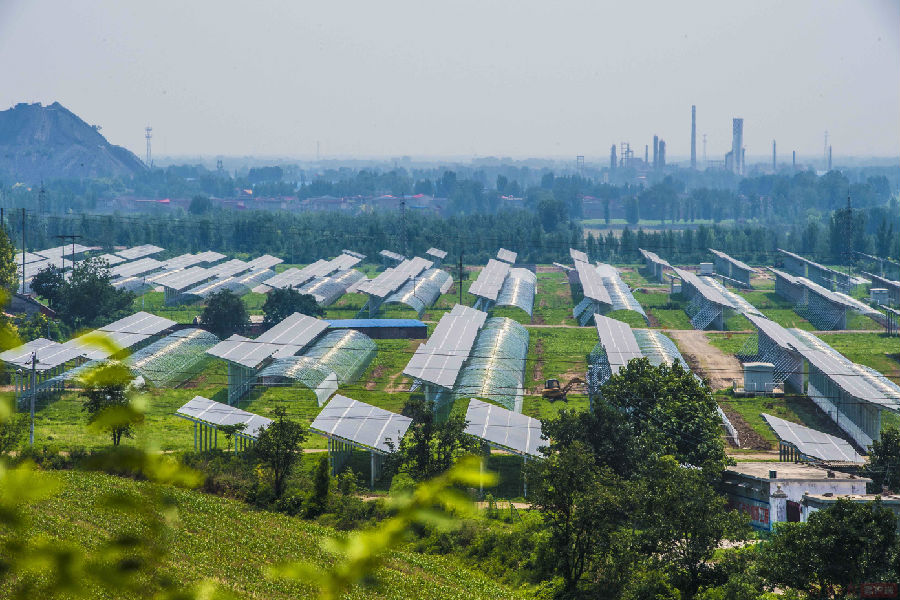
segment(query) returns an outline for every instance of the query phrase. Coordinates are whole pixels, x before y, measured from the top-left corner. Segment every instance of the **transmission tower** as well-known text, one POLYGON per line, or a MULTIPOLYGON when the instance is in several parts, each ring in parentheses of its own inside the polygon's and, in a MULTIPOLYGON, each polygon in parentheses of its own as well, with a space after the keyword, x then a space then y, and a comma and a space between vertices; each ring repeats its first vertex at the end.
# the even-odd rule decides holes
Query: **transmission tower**
POLYGON ((152 134, 152 127, 148 125, 145 129, 146 149, 146 158, 145 163, 149 169, 152 165, 151 142, 152 134))

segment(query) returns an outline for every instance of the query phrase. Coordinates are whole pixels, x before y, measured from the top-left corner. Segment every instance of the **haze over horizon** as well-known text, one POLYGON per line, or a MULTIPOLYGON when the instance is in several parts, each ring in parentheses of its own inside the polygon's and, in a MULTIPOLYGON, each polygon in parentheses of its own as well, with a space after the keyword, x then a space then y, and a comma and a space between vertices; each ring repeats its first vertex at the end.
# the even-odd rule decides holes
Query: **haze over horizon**
POLYGON ((824 130, 828 130, 835 156, 900 156, 900 3, 889 1, 844 2, 662 3, 624 5, 581 1, 549 4, 529 2, 429 4, 421 2, 301 4, 270 1, 239 5, 202 0, 186 4, 170 2, 127 4, 106 0, 81 3, 5 0, 0 7, 0 111, 21 102, 61 103, 90 123, 99 125, 109 141, 144 155, 143 127, 153 125, 156 155, 241 155, 314 157, 320 141, 322 157, 431 156, 606 156, 611 144, 629 140, 637 156, 655 133, 666 140, 671 158, 689 154, 691 104, 697 104, 698 156, 702 153, 701 135, 707 134, 709 159, 720 159, 731 147, 731 117, 743 117, 747 155, 765 155, 776 138, 782 158, 795 148, 801 155, 822 157, 824 130))

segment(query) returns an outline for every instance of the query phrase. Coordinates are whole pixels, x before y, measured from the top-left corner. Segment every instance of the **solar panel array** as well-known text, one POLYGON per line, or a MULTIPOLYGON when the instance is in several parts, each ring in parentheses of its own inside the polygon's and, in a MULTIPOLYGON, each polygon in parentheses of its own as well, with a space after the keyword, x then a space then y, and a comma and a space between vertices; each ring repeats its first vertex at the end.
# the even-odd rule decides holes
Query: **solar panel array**
POLYGON ((487 318, 477 335, 464 370, 458 376, 452 391, 455 398, 477 397, 487 399, 513 410, 520 412, 524 395, 523 381, 529 342, 529 334, 526 328, 512 319, 501 317, 487 318))
POLYGON ((404 374, 418 381, 434 384, 448 389, 452 388, 461 369, 469 355, 479 331, 487 319, 487 314, 482 311, 456 304, 451 311, 443 315, 426 343, 419 346, 404 370, 404 374))
POLYGON ((115 254, 129 261, 138 259, 164 251, 164 249, 151 244, 146 244, 115 252, 115 254))
POLYGON ((612 311, 621 310, 631 310, 640 314, 646 319, 646 313, 640 304, 634 297, 630 288, 622 279, 617 269, 611 265, 600 263, 594 268, 600 275, 610 297, 611 307, 612 311))
POLYGON ((492 302, 496 300, 502 286, 510 269, 510 263, 500 261, 494 259, 490 259, 485 267, 480 272, 475 282, 473 282, 469 289, 469 293, 486 299, 492 302))
POLYGON ((432 257, 436 258, 438 260, 442 260, 447 257, 447 252, 443 250, 436 248, 432 247, 427 250, 425 254, 432 257))
POLYGON ((452 282, 452 278, 447 272, 440 269, 432 268, 413 279, 406 282, 400 289, 385 300, 386 303, 400 303, 411 307, 420 315, 437 301, 444 289, 448 289, 452 282))
POLYGON ((570 255, 574 262, 581 262, 590 263, 588 256, 585 252, 575 249, 570 248, 570 255))
POLYGON ((33 252, 49 260, 53 260, 68 257, 70 258, 73 254, 81 254, 91 249, 78 243, 74 244, 65 245, 33 252))
MULTIPOLYGON (((108 358, 109 350, 87 342, 84 335, 61 344, 41 337, 16 348, 0 353, 0 360, 21 367, 31 368, 31 353, 36 351, 37 359, 36 369, 41 371, 52 369, 79 358, 96 359, 108 358)), ((173 321, 144 312, 138 312, 133 315, 111 323, 87 335, 102 333, 118 348, 130 348, 144 340, 162 332, 177 324, 173 321)))
POLYGON ((612 302, 608 291, 599 272, 593 266, 586 262, 579 261, 575 261, 575 267, 584 292, 584 297, 592 301, 610 306, 612 302))
POLYGON ((404 256, 398 253, 384 249, 379 252, 379 255, 387 259, 397 262, 398 264, 406 260, 404 256))
POLYGON ((502 261, 506 262, 510 264, 515 264, 517 257, 517 253, 512 251, 501 248, 497 254, 497 258, 502 261))
POLYGON ((543 457, 538 448, 547 444, 542 439, 541 421, 494 405, 477 399, 472 399, 469 403, 466 415, 467 426, 465 432, 470 435, 486 441, 490 444, 524 456, 543 457))
POLYGON ((405 260, 395 267, 386 269, 375 278, 358 286, 358 290, 377 298, 384 299, 404 285, 408 280, 417 276, 423 271, 432 267, 433 262, 420 257, 405 260))
POLYGON ((745 315, 750 314, 761 316, 762 314, 760 311, 743 297, 729 290, 720 282, 713 277, 707 276, 702 276, 698 278, 712 288, 716 290, 724 297, 741 313, 745 315))
POLYGON ((236 334, 214 346, 207 352, 211 355, 248 368, 255 369, 268 359, 292 356, 312 341, 328 327, 327 322, 299 313, 294 313, 253 340, 236 334))
POLYGON ((597 314, 594 318, 599 340, 604 348, 612 373, 616 373, 632 359, 644 357, 642 353, 631 327, 626 323, 597 314))
POLYGON ((391 453, 392 449, 386 440, 390 440, 395 448, 412 423, 412 419, 337 394, 329 402, 322 410, 310 426, 311 430, 326 436, 339 438, 365 448, 384 454, 391 453))
POLYGON ((676 274, 688 287, 692 289, 706 301, 725 308, 734 308, 730 301, 720 292, 702 280, 694 273, 673 267, 676 274))
POLYGON ((846 393, 860 400, 874 404, 893 411, 900 411, 900 387, 890 381, 888 385, 869 371, 852 362, 812 333, 792 328, 791 332, 803 345, 796 349, 811 365, 846 393))
POLYGON ((127 278, 142 275, 156 271, 164 267, 164 263, 152 258, 141 258, 141 259, 117 265, 110 269, 110 275, 115 278, 127 278))
POLYGON ((177 292, 181 292, 200 283, 210 280, 214 277, 210 270, 202 267, 195 266, 171 272, 168 272, 160 276, 153 279, 154 283, 177 292))
POLYGON ((800 453, 822 461, 861 464, 865 462, 862 456, 858 454, 850 443, 838 437, 821 432, 762 412, 761 415, 774 432, 780 441, 794 446, 800 453))
POLYGON ((243 424, 246 426, 241 434, 254 438, 271 424, 272 420, 228 405, 216 402, 201 396, 196 396, 178 409, 176 413, 193 421, 197 421, 217 426, 225 426, 243 424))
POLYGON ((709 251, 717 257, 729 263, 734 267, 740 270, 749 273, 753 273, 754 269, 745 263, 726 254, 720 251, 710 248, 709 251))
POLYGON ((218 336, 199 328, 185 328, 177 331, 143 348, 129 356, 125 361, 131 370, 156 387, 175 385, 189 378, 199 370, 199 366, 209 357, 205 352, 219 342, 218 336))
POLYGON ((123 258, 114 254, 107 254, 98 255, 97 259, 98 258, 106 262, 110 266, 114 266, 126 262, 126 259, 123 258))
POLYGON ((312 295, 320 306, 328 306, 337 300, 355 286, 367 278, 362 272, 352 269, 340 271, 325 277, 318 277, 299 288, 300 293, 312 295))

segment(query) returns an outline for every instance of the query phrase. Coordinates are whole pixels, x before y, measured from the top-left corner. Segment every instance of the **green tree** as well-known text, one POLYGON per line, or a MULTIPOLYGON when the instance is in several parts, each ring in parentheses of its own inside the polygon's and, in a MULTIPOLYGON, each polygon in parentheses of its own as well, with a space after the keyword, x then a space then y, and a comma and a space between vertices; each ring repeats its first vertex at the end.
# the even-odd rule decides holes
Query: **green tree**
POLYGON ((226 451, 230 451, 234 441, 234 437, 238 434, 244 431, 246 427, 246 423, 235 423, 237 424, 225 425, 220 425, 217 427, 218 431, 222 432, 225 438, 226 444, 226 451))
POLYGON ((188 210, 190 214, 197 215, 202 215, 208 213, 212 207, 212 203, 209 197, 204 195, 196 195, 192 197, 188 210))
POLYGON ((111 277, 107 263, 96 257, 81 261, 76 264, 68 281, 65 281, 57 293, 55 308, 61 320, 71 327, 90 327, 104 324, 122 316, 131 309, 135 297, 132 292, 117 289, 111 285, 111 277))
POLYGON ((320 457, 315 469, 313 476, 313 486, 308 499, 306 509, 306 513, 308 517, 315 517, 323 513, 327 509, 331 486, 330 463, 327 454, 323 453, 320 457))
POLYGON ((243 332, 249 323, 249 314, 241 298, 228 289, 211 294, 208 298, 207 303, 200 317, 200 323, 205 328, 223 339, 228 337, 235 333, 243 332))
POLYGON ((280 498, 285 490, 285 483, 292 472, 302 458, 301 444, 306 440, 306 432, 300 423, 287 418, 285 408, 275 408, 275 420, 265 429, 260 432, 253 447, 254 454, 269 470, 271 474, 273 487, 276 498, 280 498))
POLYGON ((893 513, 882 505, 880 499, 873 502, 855 502, 840 497, 830 508, 813 512, 806 523, 781 523, 776 526, 774 537, 759 547, 761 573, 770 585, 805 591, 812 597, 830 597, 830 589, 846 594, 848 586, 873 581, 896 581, 892 563, 897 544, 896 519, 893 513))
POLYGON ((635 196, 625 198, 625 213, 627 222, 632 225, 635 225, 641 220, 639 199, 635 196))
POLYGON ((629 428, 639 438, 643 438, 642 447, 654 449, 657 455, 672 455, 680 462, 699 467, 721 470, 727 462, 715 400, 709 387, 694 376, 692 372, 676 361, 671 367, 665 364, 654 366, 645 358, 632 360, 601 387, 600 394, 603 400, 626 415, 629 428))
POLYGON ((84 399, 84 409, 89 415, 89 421, 94 427, 110 434, 114 446, 118 446, 123 437, 133 437, 133 427, 142 420, 142 415, 134 410, 129 386, 133 376, 128 368, 120 363, 109 363, 91 369, 81 377, 82 390, 79 395, 84 399))
POLYGON ((32 279, 31 286, 32 291, 40 297, 45 298, 48 302, 51 308, 56 308, 59 303, 66 285, 66 281, 62 270, 55 266, 51 265, 35 274, 32 279))
POLYGON ((264 316, 263 326, 268 328, 280 322, 295 312, 316 317, 324 316, 325 312, 323 308, 318 305, 314 297, 309 294, 303 294, 294 288, 275 288, 269 292, 262 308, 264 316))
POLYGON ((900 429, 892 426, 881 431, 881 439, 873 442, 870 449, 869 460, 866 470, 867 474, 872 480, 873 492, 880 493, 884 487, 895 493, 900 491, 900 429))
POLYGON ((397 446, 396 440, 389 440, 387 445, 398 448, 389 458, 385 468, 385 473, 401 471, 407 474, 416 482, 440 475, 450 469, 460 457, 479 452, 480 443, 465 433, 466 422, 463 414, 451 414, 444 422, 438 422, 435 415, 433 403, 427 403, 420 397, 413 397, 403 412, 413 419, 413 423, 397 446))
POLYGON ((600 556, 611 548, 614 533, 625 520, 628 513, 628 496, 627 483, 607 468, 600 467, 591 455, 590 449, 581 442, 577 441, 550 454, 546 459, 529 463, 527 470, 528 481, 532 483, 530 499, 532 506, 541 512, 549 536, 547 542, 556 561, 556 570, 563 579, 565 594, 570 597, 575 594, 584 576, 595 568, 595 563, 604 562, 600 556))
POLYGON ((0 228, 0 287, 10 293, 16 293, 18 284, 18 273, 15 256, 15 248, 6 232, 5 228, 0 228))
POLYGON ((0 420, 0 458, 4 457, 17 450, 23 439, 28 428, 28 422, 25 414, 11 414, 6 420, 0 420))
POLYGON ((670 579, 679 590, 684 600, 691 600, 703 584, 710 582, 714 573, 712 558, 721 541, 728 536, 743 537, 746 520, 738 513, 727 509, 726 501, 713 487, 700 469, 682 466, 670 456, 652 460, 642 473, 638 496, 642 505, 635 523, 641 554, 670 575, 670 579))

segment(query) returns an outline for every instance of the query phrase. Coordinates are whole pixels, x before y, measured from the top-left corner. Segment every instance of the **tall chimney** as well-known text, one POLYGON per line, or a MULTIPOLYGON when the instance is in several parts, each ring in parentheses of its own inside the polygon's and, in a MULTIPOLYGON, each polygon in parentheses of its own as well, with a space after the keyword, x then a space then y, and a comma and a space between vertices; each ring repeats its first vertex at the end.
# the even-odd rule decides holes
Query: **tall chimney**
POLYGON ((617 161, 616 146, 614 143, 611 147, 610 158, 610 170, 615 170, 617 166, 617 161))
POLYGON ((796 170, 796 151, 792 151, 792 169, 795 170, 796 170))
POLYGON ((665 141, 660 139, 658 143, 658 152, 659 150, 658 159, 658 167, 661 169, 665 167, 666 161, 665 159, 666 145, 665 141))
POLYGON ((832 147, 833 146, 829 145, 828 150, 828 171, 832 171, 832 147))
POLYGON ((659 150, 659 139, 657 135, 653 135, 653 167, 654 169, 658 168, 659 164, 658 158, 659 150))
POLYGON ((691 168, 695 170, 697 165, 696 162, 696 106, 692 104, 691 111, 691 168))
POLYGON ((645 166, 649 164, 648 159, 649 161, 649 145, 645 145, 645 154, 644 158, 645 166))
POLYGON ((733 118, 733 132, 732 149, 733 159, 732 164, 734 173, 739 174, 743 174, 743 170, 744 166, 743 161, 743 118, 733 118))
POLYGON ((772 149, 772 164, 773 172, 777 171, 776 149, 776 142, 777 141, 773 140, 772 149))

